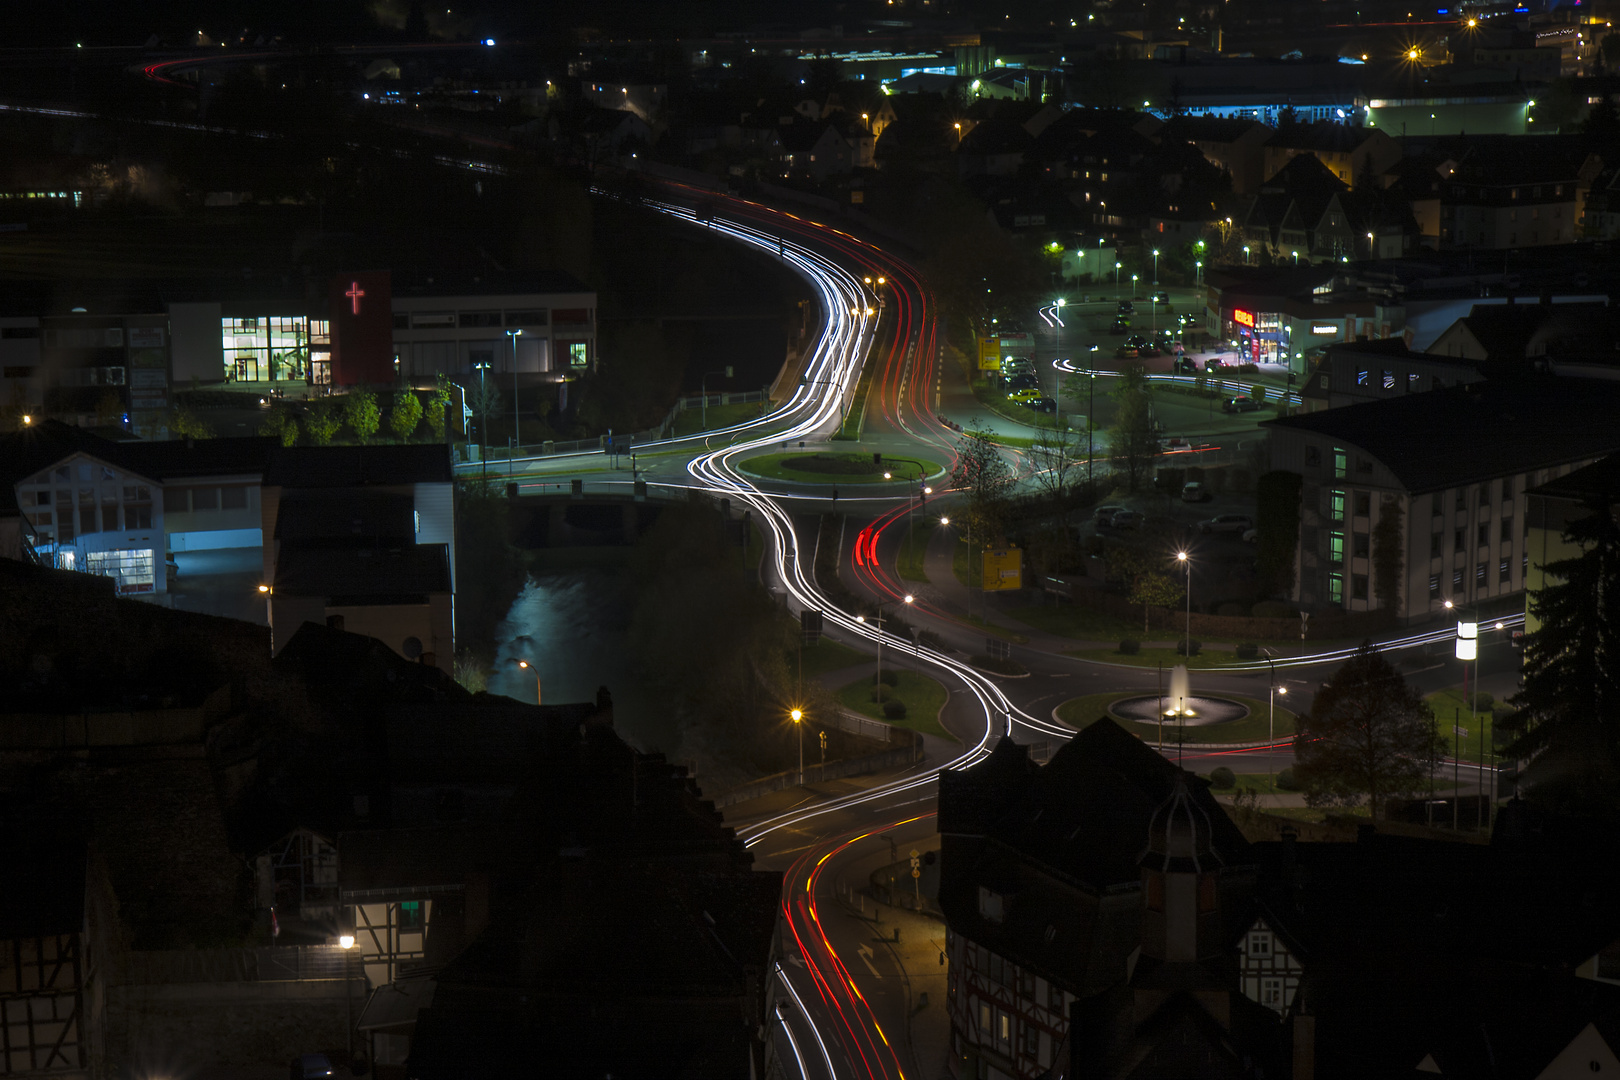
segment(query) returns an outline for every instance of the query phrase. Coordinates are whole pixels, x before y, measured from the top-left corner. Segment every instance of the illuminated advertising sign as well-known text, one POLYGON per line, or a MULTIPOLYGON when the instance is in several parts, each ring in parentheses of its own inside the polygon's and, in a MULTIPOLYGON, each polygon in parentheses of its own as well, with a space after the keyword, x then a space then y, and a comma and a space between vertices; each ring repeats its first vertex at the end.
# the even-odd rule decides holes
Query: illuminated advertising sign
POLYGON ((1232 313, 1232 321, 1239 325, 1251 328, 1255 327, 1255 317, 1253 313, 1245 310, 1234 310, 1232 313))
POLYGON ((1339 333, 1339 327, 1332 324, 1312 324, 1311 333, 1318 335, 1335 335, 1339 333))

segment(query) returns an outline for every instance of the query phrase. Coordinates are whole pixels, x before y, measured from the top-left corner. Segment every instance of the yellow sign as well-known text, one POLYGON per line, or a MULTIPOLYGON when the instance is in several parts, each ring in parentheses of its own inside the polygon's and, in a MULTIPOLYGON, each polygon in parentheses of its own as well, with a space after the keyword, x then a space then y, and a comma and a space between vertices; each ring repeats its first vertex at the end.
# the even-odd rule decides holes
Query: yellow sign
POLYGON ((983 591, 1017 590, 1022 588, 1022 553, 1020 549, 1011 547, 1004 549, 985 549, 983 553, 983 591))
POLYGON ((1000 342, 998 337, 979 337, 979 347, 978 368, 982 371, 1000 371, 1000 342))

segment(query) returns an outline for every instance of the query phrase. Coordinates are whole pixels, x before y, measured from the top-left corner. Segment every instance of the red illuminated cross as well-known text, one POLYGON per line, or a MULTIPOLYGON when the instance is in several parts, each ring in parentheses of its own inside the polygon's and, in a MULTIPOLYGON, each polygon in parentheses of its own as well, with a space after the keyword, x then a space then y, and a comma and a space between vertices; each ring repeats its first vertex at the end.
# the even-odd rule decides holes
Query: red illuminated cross
POLYGON ((352 309, 352 314, 357 315, 360 313, 360 298, 366 295, 365 291, 359 287, 358 282, 351 282, 350 289, 343 294, 351 299, 352 309))

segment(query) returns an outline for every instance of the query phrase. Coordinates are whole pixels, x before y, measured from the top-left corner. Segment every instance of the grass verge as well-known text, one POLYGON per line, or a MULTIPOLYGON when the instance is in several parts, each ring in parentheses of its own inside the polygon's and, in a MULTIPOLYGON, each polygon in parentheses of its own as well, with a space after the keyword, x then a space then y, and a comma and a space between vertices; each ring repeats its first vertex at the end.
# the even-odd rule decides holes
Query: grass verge
MULTIPOLYGON (((1251 712, 1240 720, 1206 727, 1186 728, 1185 739, 1189 743, 1245 743, 1266 741, 1271 733, 1267 702, 1235 695, 1224 694, 1220 696, 1247 706, 1251 712)), ((1057 708, 1058 719, 1078 729, 1093 723, 1102 715, 1109 715, 1146 742, 1157 745, 1160 735, 1159 726, 1120 718, 1107 711, 1113 701, 1137 695, 1127 691, 1111 693, 1086 695, 1065 702, 1057 708)), ((1294 735, 1294 714, 1278 706, 1275 721, 1275 737, 1279 741, 1294 735)), ((1164 745, 1175 745, 1180 728, 1167 722, 1163 729, 1164 745)))
POLYGON ((904 580, 922 582, 929 581, 925 569, 926 548, 938 524, 931 523, 919 528, 908 525, 902 539, 897 566, 900 577, 904 580))
POLYGON ((751 402, 708 406, 706 412, 702 409, 686 409, 677 413, 672 424, 671 437, 681 437, 728 427, 754 419, 763 414, 769 402, 751 402))
POLYGON ((1047 603, 1005 610, 1004 614, 1042 631, 1060 636, 1083 640, 1104 641, 1130 638, 1141 639, 1131 622, 1106 613, 1068 603, 1047 603))
POLYGON ((1458 757, 1464 761, 1479 761, 1482 753, 1491 753, 1495 724, 1494 716, 1488 709, 1471 717, 1467 701, 1458 687, 1426 695, 1425 699, 1434 710, 1437 732, 1444 742, 1447 754, 1458 757))
POLYGON ((848 452, 828 453, 796 452, 754 456, 737 462, 740 471, 757 477, 823 485, 886 484, 909 491, 919 470, 926 476, 933 477, 943 470, 938 463, 927 459, 886 457, 881 464, 874 464, 870 453, 848 452), (883 474, 886 469, 895 475, 887 481, 883 474))
POLYGON ((827 673, 840 670, 872 660, 873 655, 823 637, 817 644, 805 646, 794 650, 787 657, 788 668, 790 672, 797 674, 802 657, 804 679, 818 678, 827 673))
POLYGON ((932 679, 911 671, 898 670, 898 684, 890 689, 892 699, 905 702, 908 714, 903 719, 891 719, 882 715, 881 705, 872 699, 873 681, 869 678, 859 679, 844 686, 837 693, 838 701, 849 710, 891 725, 956 741, 954 737, 939 724, 938 715, 948 697, 945 687, 932 679))

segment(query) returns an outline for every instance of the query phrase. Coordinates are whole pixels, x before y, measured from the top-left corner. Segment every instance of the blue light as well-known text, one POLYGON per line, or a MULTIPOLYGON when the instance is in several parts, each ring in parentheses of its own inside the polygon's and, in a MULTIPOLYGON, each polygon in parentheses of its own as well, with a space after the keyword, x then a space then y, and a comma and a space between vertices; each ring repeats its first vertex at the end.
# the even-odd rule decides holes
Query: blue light
POLYGON ((1449 14, 1449 9, 1443 8, 1437 10, 1437 14, 1444 15, 1449 14))
POLYGON ((496 44, 495 39, 491 38, 485 38, 482 43, 487 47, 492 47, 496 44))

